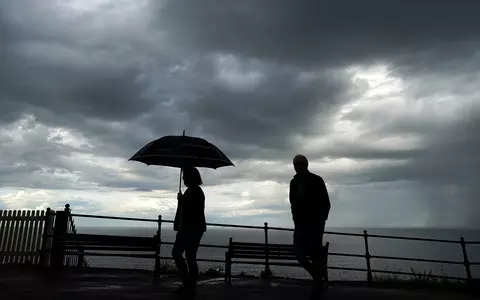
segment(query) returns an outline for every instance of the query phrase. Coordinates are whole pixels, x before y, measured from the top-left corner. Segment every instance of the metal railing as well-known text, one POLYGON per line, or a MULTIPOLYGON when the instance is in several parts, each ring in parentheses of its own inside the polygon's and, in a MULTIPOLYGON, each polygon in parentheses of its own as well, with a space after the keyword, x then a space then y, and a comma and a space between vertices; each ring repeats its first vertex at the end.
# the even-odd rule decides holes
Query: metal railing
MULTIPOLYGON (((470 262, 467 253, 467 245, 480 244, 480 241, 467 241, 462 237, 458 240, 453 240, 426 238, 370 234, 364 229, 363 234, 328 231, 324 234, 342 236, 360 237, 364 239, 365 250, 365 254, 358 254, 331 252, 327 255, 331 256, 365 258, 366 268, 343 267, 337 266, 328 266, 328 269, 351 271, 366 272, 367 276, 367 282, 372 284, 373 278, 373 273, 379 273, 412 276, 418 276, 418 274, 411 272, 395 271, 376 269, 371 268, 371 259, 407 261, 459 265, 464 265, 466 277, 451 276, 432 274, 428 274, 428 277, 432 278, 465 281, 468 283, 472 283, 471 265, 480 265, 480 262, 470 262), (441 260, 407 257, 371 255, 369 247, 369 241, 371 238, 431 242, 438 243, 457 244, 461 246, 463 261, 441 260)), ((161 232, 163 223, 174 223, 170 220, 163 220, 161 215, 156 219, 108 216, 102 215, 78 214, 72 214, 70 216, 86 218, 134 221, 157 223, 157 233, 161 244, 170 245, 174 244, 171 242, 165 242, 161 241, 161 232)), ((237 228, 259 230, 263 230, 265 237, 264 244, 268 247, 270 230, 294 232, 292 228, 275 227, 269 227, 267 222, 262 226, 258 226, 231 224, 211 223, 206 224, 210 227, 237 228)), ((299 264, 270 262, 267 256, 263 262, 258 261, 253 263, 265 265, 265 270, 268 271, 271 266, 296 266, 299 264)), ((201 244, 200 247, 213 248, 221 248, 228 249, 227 245, 215 245, 201 244)), ((200 258, 198 261, 224 263, 226 260, 200 258)), ((158 253, 159 259, 171 259, 171 257, 162 256, 158 253)), ((252 262, 244 262, 247 264, 252 264, 252 262)), ((118 254, 110 254, 114 256, 118 254)))
MULTIPOLYGON (((82 245, 77 244, 75 251, 70 248, 64 252, 66 252, 65 259, 65 266, 69 266, 88 267, 88 263, 84 256, 84 250, 82 245)), ((73 217, 71 213, 70 205, 66 204, 64 211, 66 212, 67 216, 67 226, 66 233, 71 234, 77 234, 77 232, 73 217)))

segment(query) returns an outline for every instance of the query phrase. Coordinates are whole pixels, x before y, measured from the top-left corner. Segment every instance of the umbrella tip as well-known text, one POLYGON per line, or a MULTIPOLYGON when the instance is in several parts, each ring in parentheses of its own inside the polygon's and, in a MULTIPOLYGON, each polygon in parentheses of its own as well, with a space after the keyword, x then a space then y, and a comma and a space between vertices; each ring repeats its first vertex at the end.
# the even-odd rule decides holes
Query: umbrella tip
POLYGON ((183 136, 185 136, 185 130, 183 130, 183 136))

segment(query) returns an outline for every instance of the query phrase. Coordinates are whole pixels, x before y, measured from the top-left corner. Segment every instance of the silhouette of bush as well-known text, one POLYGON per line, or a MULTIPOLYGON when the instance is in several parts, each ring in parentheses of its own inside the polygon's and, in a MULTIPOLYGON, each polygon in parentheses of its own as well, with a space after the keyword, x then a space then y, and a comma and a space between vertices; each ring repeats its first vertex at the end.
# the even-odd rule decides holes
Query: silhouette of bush
POLYGON ((208 270, 204 272, 200 272, 200 276, 205 276, 203 277, 211 278, 222 277, 224 274, 220 269, 210 268, 208 270))
POLYGON ((260 278, 265 279, 271 279, 273 275, 272 271, 269 269, 267 270, 263 270, 260 274, 260 278))

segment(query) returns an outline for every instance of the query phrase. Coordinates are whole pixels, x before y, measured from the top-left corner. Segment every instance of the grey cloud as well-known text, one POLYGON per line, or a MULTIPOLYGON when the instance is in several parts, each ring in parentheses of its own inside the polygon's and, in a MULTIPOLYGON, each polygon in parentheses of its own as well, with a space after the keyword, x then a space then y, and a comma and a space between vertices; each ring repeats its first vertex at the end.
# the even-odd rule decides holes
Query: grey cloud
MULTIPOLYGON (((2 1, 0 14, 4 26, 0 33, 0 71, 0 124, 10 124, 26 114, 35 116, 35 122, 24 125, 29 131, 37 124, 66 128, 83 134, 95 147, 79 149, 46 140, 47 132, 32 132, 21 144, 14 144, 8 135, 1 136, 0 179, 1 186, 45 188, 94 189, 98 187, 145 190, 176 187, 176 171, 148 167, 126 161, 141 146, 162 135, 180 133, 185 128, 188 134, 203 136, 217 145, 235 160, 238 167, 205 174, 208 185, 246 180, 274 180, 286 184, 294 171, 290 169, 271 169, 254 165, 251 161, 262 160, 289 163, 300 145, 293 144, 293 136, 315 137, 328 132, 332 112, 348 101, 355 100, 364 90, 362 83, 352 83, 349 77, 340 71, 345 66, 383 62, 392 66, 392 73, 402 76, 413 100, 446 93, 478 101, 474 93, 477 84, 479 32, 478 2, 424 1, 415 4, 402 1, 324 1, 295 3, 290 1, 220 1, 200 4, 192 1, 172 0, 157 11, 156 22, 145 21, 145 27, 111 28, 95 28, 95 18, 77 19, 60 18, 49 11, 47 1, 40 5, 35 1, 2 1), (263 77, 255 83, 249 82, 239 87, 218 79, 217 58, 227 54, 238 60, 238 73, 259 72, 263 77), (134 179, 123 177, 120 171, 69 160, 69 154, 75 151, 103 156, 124 157, 126 168, 139 176, 134 179), (325 124, 312 125, 313 115, 319 115, 325 124), (159 44, 159 37, 167 33, 168 39, 159 44), (311 79, 302 80, 307 72, 311 79)), ((327 173, 326 179, 339 185, 356 187, 374 182, 396 183, 408 180, 411 194, 431 211, 430 224, 440 224, 454 207, 445 195, 449 193, 458 197, 459 213, 465 216, 461 224, 479 224, 474 218, 478 211, 476 181, 478 177, 478 117, 465 115, 465 122, 439 127, 430 118, 392 119, 393 112, 379 118, 357 111, 343 118, 362 121, 368 128, 371 139, 400 134, 417 134, 425 137, 425 146, 412 150, 379 150, 359 141, 335 142, 321 152, 306 153, 311 159, 345 157, 361 160, 378 159, 407 161, 399 166, 388 165, 356 171, 327 173)), ((391 193, 383 190, 381 194, 365 192, 356 198, 359 202, 391 193)), ((383 214, 373 221, 380 223, 388 221, 383 214)), ((375 202, 373 206, 386 210, 388 205, 375 202)), ((357 216, 352 216, 352 224, 363 221, 357 216)), ((256 207, 271 207, 259 202, 256 207)), ((152 1, 150 5, 157 6, 160 1, 152 1)), ((463 216, 451 219, 453 224, 463 216)), ((346 212, 347 206, 338 205, 346 212)), ((367 207, 361 213, 369 214, 367 207)), ((334 198, 348 197, 337 194, 334 198)))
MULTIPOLYGON (((377 151, 374 149, 362 148, 358 149, 354 144, 350 145, 350 151, 339 151, 347 157, 366 159, 381 158, 383 153, 389 153, 392 158, 410 160, 405 164, 394 167, 388 166, 384 168, 380 167, 373 170, 368 170, 368 176, 372 181, 381 180, 399 180, 403 179, 410 180, 418 180, 427 183, 456 184, 461 185, 465 184, 469 185, 474 183, 480 174, 480 160, 477 154, 480 149, 480 138, 476 133, 480 128, 480 113, 475 107, 469 114, 465 114, 455 122, 446 126, 438 127, 437 131, 431 132, 427 131, 428 137, 426 145, 420 149, 400 151, 396 150, 388 151, 377 151)), ((375 136, 375 130, 370 133, 375 136)))
MULTIPOLYGON (((227 147, 227 151, 236 158, 241 159, 255 157, 272 158, 295 147, 291 140, 292 135, 300 134, 317 133, 326 130, 326 126, 322 128, 312 124, 312 119, 320 114, 324 119, 328 119, 332 111, 341 104, 347 101, 352 88, 346 75, 332 72, 324 72, 315 74, 308 80, 301 81, 302 73, 300 69, 283 68, 277 65, 266 65, 260 64, 256 67, 263 75, 261 82, 258 86, 250 89, 236 89, 218 81, 201 90, 194 101, 185 102, 181 104, 181 110, 188 112, 191 120, 197 124, 203 132, 227 147)), ((242 65, 250 61, 241 60, 242 65)))
MULTIPOLYGON (((148 61, 148 52, 154 48, 155 42, 142 40, 139 35, 133 35, 126 39, 116 38, 118 28, 96 28, 85 20, 61 15, 62 8, 53 9, 53 3, 46 2, 39 6, 33 1, 23 1, 24 6, 18 1, 1 2, 4 27, 0 36, 3 58, 0 63, 0 99, 2 103, 2 120, 11 121, 18 117, 27 110, 41 111, 45 110, 60 118, 99 119, 111 121, 126 121, 152 111, 162 99, 152 99, 144 80, 144 68, 148 61)), ((162 58, 156 58, 154 62, 162 64, 162 58)))
MULTIPOLYGON (((213 1, 207 5, 188 1, 167 1, 160 5, 158 21, 178 44, 208 52, 213 51, 233 53, 246 56, 280 61, 294 64, 335 66, 366 61, 372 61, 392 58, 402 54, 438 48, 437 57, 463 55, 453 45, 458 42, 478 40, 480 24, 476 14, 480 5, 475 1, 465 1, 459 3, 443 0, 432 0, 415 3, 398 0, 390 1, 373 0, 359 1, 312 1, 292 2, 287 0, 277 1, 234 1, 213 1)), ((152 1, 155 7, 158 2, 152 1)))
POLYGON ((437 134, 436 139, 430 142, 428 147, 415 155, 411 156, 407 163, 393 167, 392 166, 378 167, 374 169, 367 169, 355 174, 357 179, 364 182, 393 182, 406 181, 419 184, 416 188, 412 188, 422 194, 423 199, 419 200, 429 207, 429 222, 434 226, 443 222, 450 224, 462 224, 459 226, 479 226, 478 217, 480 210, 477 197, 480 192, 477 182, 480 175, 480 160, 478 156, 480 148, 480 139, 477 133, 480 128, 480 119, 477 109, 470 116, 465 115, 463 120, 437 134))
MULTIPOLYGON (((1 147, 0 166, 0 183, 4 187, 59 189, 71 189, 75 190, 92 189, 107 187, 124 189, 131 188, 155 189, 170 188, 169 181, 173 171, 162 168, 149 168, 143 165, 127 161, 126 156, 123 167, 140 176, 133 179, 127 179, 122 172, 99 164, 90 164, 87 158, 71 156, 79 154, 88 155, 94 152, 96 148, 74 147, 59 137, 49 138, 50 133, 47 127, 33 118, 27 117, 11 127, 22 126, 24 131, 21 136, 12 137, 0 134, 1 147), (28 129, 31 132, 25 133, 28 129)), ((119 147, 117 143, 106 148, 119 147)), ((7 134, 9 133, 10 128, 6 128, 7 134)), ((106 158, 111 158, 105 152, 106 158)), ((101 155, 105 153, 97 153, 96 155, 101 155)), ((19 133, 14 131, 14 135, 19 133)))
POLYGON ((127 68, 116 70, 95 66, 94 68, 75 65, 69 66, 52 63, 39 63, 37 58, 23 57, 17 53, 18 49, 13 49, 6 59, 11 62, 1 66, 0 84, 3 88, 0 96, 10 109, 24 110, 27 105, 49 110, 61 115, 77 115, 110 120, 125 120, 149 111, 155 104, 142 97, 141 87, 135 82, 140 73, 132 69, 127 68), (35 62, 35 67, 31 66, 35 62))

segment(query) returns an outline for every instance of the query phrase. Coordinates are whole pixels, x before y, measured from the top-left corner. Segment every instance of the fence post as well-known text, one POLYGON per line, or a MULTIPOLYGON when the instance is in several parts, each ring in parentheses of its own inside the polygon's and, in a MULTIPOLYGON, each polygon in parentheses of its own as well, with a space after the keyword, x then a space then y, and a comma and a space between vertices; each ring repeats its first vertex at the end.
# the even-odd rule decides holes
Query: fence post
POLYGON ((40 265, 43 266, 47 266, 49 262, 48 263, 48 258, 50 254, 48 251, 47 247, 48 243, 48 239, 52 237, 49 236, 50 227, 54 224, 50 224, 51 219, 50 217, 52 213, 50 208, 46 209, 45 219, 42 237, 42 244, 40 256, 40 265))
POLYGON ((161 253, 161 247, 162 241, 161 236, 162 216, 163 215, 159 215, 158 217, 157 224, 157 231, 155 239, 155 247, 156 245, 155 252, 155 266, 154 273, 157 278, 160 274, 161 263, 160 259, 161 253))
POLYGON ((372 284, 372 276, 371 265, 371 261, 370 263, 371 256, 369 252, 368 235, 367 230, 363 230, 364 234, 363 235, 365 243, 365 255, 367 266, 367 278, 368 284, 372 284))
POLYGON ((65 254, 63 241, 63 237, 67 231, 68 219, 68 215, 69 205, 67 204, 64 211, 58 211, 56 214, 54 232, 52 252, 51 259, 51 266, 59 271, 62 268, 64 261, 65 254))
POLYGON ((269 263, 269 248, 268 229, 268 224, 266 221, 264 224, 265 242, 265 275, 268 277, 271 273, 269 263))
POLYGON ((464 237, 461 237, 460 241, 462 249, 464 261, 464 264, 467 276, 467 283, 470 287, 471 286, 472 278, 470 266, 470 261, 469 263, 466 247, 466 243, 464 239, 464 237))

